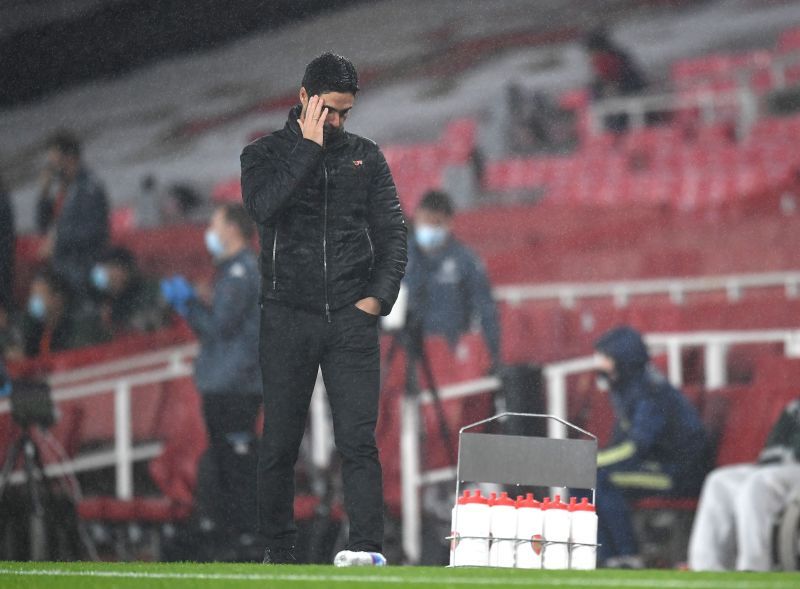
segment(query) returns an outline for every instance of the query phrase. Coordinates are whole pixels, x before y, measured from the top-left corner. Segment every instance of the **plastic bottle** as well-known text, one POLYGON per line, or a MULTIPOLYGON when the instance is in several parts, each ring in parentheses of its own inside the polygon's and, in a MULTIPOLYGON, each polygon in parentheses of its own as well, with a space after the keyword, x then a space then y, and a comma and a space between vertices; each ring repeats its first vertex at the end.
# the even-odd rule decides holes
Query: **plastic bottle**
POLYGON ((334 565, 337 567, 362 566, 386 566, 386 560, 382 553, 361 551, 351 551, 346 550, 338 552, 334 560, 334 565))
POLYGON ((572 497, 569 504, 570 518, 570 540, 572 544, 570 550, 570 568, 581 570, 591 570, 596 568, 596 549, 598 522, 595 506, 590 503, 585 496, 577 505, 572 497))
POLYGON ((542 542, 543 516, 540 504, 534 497, 532 493, 528 493, 526 497, 519 496, 516 503, 517 507, 517 531, 516 536, 518 540, 516 547, 516 568, 539 569, 542 565, 542 552, 543 546, 542 542))
POLYGON ((455 511, 453 515, 457 539, 453 557, 453 566, 488 566, 489 560, 490 512, 487 498, 482 495, 478 489, 473 496, 466 493, 457 503, 457 518, 455 511))
MULTIPOLYGON (((460 497, 457 497, 457 501, 452 510, 451 515, 451 528, 450 555, 449 566, 455 566, 455 555, 456 549, 460 541, 460 531, 456 529, 457 521, 457 511, 464 505, 466 501, 471 495, 471 491, 465 490, 460 497)), ((462 528, 464 526, 458 526, 462 528)))
POLYGON ((494 502, 490 502, 490 529, 492 540, 490 547, 489 565, 499 567, 515 567, 515 551, 517 524, 516 502, 508 496, 507 492, 501 492, 500 496, 496 498, 494 502))
POLYGON ((568 545, 570 532, 570 516, 567 504, 560 501, 560 496, 556 495, 553 501, 546 501, 542 504, 543 518, 543 533, 545 540, 542 563, 544 569, 569 569, 569 549, 568 545))

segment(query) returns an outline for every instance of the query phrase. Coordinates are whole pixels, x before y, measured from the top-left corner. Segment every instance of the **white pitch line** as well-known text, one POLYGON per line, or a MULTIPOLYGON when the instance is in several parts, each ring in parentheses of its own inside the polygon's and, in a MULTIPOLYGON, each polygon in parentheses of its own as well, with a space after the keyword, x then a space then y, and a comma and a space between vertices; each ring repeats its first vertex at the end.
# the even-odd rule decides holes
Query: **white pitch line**
POLYGON ((798 586, 794 577, 785 581, 759 580, 755 575, 746 581, 692 579, 689 572, 683 579, 666 580, 613 577, 592 578, 588 576, 572 579, 540 577, 535 579, 498 577, 459 578, 375 575, 369 576, 260 573, 249 574, 239 573, 171 573, 120 571, 76 571, 57 569, 32 570, 0 568, 0 575, 55 577, 86 577, 207 581, 276 581, 299 582, 318 581, 322 582, 377 583, 392 584, 413 583, 430 585, 529 586, 533 583, 537 586, 566 587, 637 587, 679 589, 768 589, 793 588, 798 586))

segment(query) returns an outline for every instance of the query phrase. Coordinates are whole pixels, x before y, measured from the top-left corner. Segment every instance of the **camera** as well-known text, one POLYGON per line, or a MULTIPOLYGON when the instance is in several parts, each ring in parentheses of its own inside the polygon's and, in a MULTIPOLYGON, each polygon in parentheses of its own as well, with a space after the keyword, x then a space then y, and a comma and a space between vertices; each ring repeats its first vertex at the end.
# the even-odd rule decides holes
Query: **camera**
POLYGON ((56 422, 56 413, 52 399, 50 386, 46 382, 38 380, 16 380, 12 382, 7 379, 7 386, 11 385, 11 412, 13 421, 23 429, 33 425, 38 425, 43 428, 48 428, 56 422))

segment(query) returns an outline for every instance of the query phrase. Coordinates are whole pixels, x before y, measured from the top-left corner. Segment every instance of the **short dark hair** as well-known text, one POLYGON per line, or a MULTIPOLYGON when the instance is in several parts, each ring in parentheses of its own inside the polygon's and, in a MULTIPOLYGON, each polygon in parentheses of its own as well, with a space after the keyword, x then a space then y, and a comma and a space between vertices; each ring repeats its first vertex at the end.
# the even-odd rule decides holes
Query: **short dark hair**
POLYGON ((449 217, 453 216, 455 211, 452 200, 448 194, 442 191, 432 190, 425 194, 419 203, 418 209, 424 209, 433 212, 442 213, 449 217))
POLYGON ((602 28, 598 28, 588 32, 584 38, 584 45, 589 52, 608 52, 613 50, 614 46, 606 30, 602 28))
POLYGON ((132 273, 137 270, 137 265, 135 256, 129 249, 119 246, 115 246, 107 250, 100 258, 100 262, 105 264, 117 266, 126 270, 132 273))
POLYGON ((74 292, 67 278, 61 273, 49 266, 45 266, 38 271, 34 277, 35 282, 37 280, 44 282, 52 293, 61 297, 67 307, 71 304, 74 292))
POLYGON ((255 230, 254 224, 249 215, 242 205, 227 203, 220 206, 223 211, 227 222, 236 225, 241 234, 246 240, 250 240, 254 236, 255 230))
POLYGON ((326 52, 313 59, 307 66, 302 81, 302 86, 310 96, 319 95, 329 92, 338 92, 355 94, 359 91, 357 71, 353 63, 343 56, 330 52, 326 52))
POLYGON ((64 155, 70 156, 78 158, 81 154, 81 146, 76 134, 69 130, 61 129, 52 134, 47 141, 46 147, 49 149, 56 149, 64 155))

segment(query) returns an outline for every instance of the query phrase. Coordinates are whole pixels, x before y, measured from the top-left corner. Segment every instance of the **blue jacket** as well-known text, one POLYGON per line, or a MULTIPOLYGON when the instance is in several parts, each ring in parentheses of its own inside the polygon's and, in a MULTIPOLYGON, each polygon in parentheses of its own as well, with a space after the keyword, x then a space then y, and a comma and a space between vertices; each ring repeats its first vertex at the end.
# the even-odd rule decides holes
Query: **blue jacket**
POLYGON ((479 319, 487 346, 495 363, 500 361, 500 332, 496 305, 492 297, 490 285, 483 264, 475 254, 451 236, 447 243, 439 250, 431 253, 423 252, 413 240, 409 240, 409 259, 405 279, 409 292, 409 314, 414 320, 421 321, 424 335, 432 334, 444 336, 452 345, 456 344, 461 335, 471 330, 474 319, 479 319))
POLYGON ((674 387, 650 364, 647 349, 640 335, 632 328, 620 327, 604 335, 595 346, 598 351, 614 359, 617 375, 611 386, 612 402, 616 420, 612 445, 599 453, 598 466, 634 467, 648 461, 670 466, 682 472, 704 472, 708 465, 707 440, 705 429, 696 410, 679 390, 674 387))
POLYGON ((260 320, 259 297, 260 276, 256 258, 252 251, 246 249, 231 258, 220 262, 217 268, 211 308, 194 298, 189 302, 187 319, 200 341, 200 352, 195 362, 195 380, 198 390, 203 394, 260 394, 262 389, 259 361, 259 342, 260 320))

